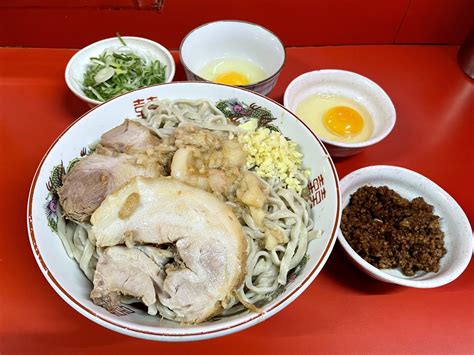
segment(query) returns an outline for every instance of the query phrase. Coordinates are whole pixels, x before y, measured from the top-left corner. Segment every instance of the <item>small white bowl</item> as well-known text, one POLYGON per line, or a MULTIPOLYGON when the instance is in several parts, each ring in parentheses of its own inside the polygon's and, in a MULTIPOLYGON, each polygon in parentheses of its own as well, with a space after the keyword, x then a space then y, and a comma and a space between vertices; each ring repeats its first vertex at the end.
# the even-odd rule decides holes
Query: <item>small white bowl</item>
POLYGON ((390 283, 417 288, 430 288, 442 286, 456 279, 466 268, 472 256, 473 244, 472 230, 469 221, 464 212, 454 199, 439 186, 427 178, 413 171, 400 167, 380 165, 382 166, 370 166, 355 171, 344 177, 340 182, 343 209, 348 205, 351 195, 359 188, 365 185, 376 186, 387 186, 409 200, 421 196, 429 204, 434 206, 434 214, 440 216, 440 226, 445 235, 444 239, 445 247, 447 251, 440 261, 440 270, 436 273, 419 271, 413 276, 406 276, 398 269, 378 269, 366 261, 355 252, 344 237, 340 229, 338 231, 338 239, 346 253, 357 267, 378 280, 390 283))
MULTIPOLYGON (((116 49, 124 46, 117 37, 102 40, 91 44, 77 52, 69 61, 66 67, 65 74, 65 80, 68 87, 77 97, 86 102, 92 107, 103 102, 87 97, 81 87, 84 75, 90 62, 90 57, 99 56, 105 49, 116 49)), ((165 82, 167 83, 173 80, 175 73, 175 62, 170 52, 165 47, 158 43, 145 38, 124 36, 122 38, 130 49, 140 55, 150 57, 159 60, 162 64, 166 65, 165 74, 165 82)))
POLYGON ((241 87, 266 95, 273 89, 285 61, 285 48, 277 36, 264 27, 249 22, 230 20, 226 20, 207 23, 196 28, 186 35, 180 46, 180 60, 184 67, 187 79, 191 81, 209 81, 199 76, 199 73, 206 64, 215 59, 225 57, 241 58, 251 60, 262 68, 268 76, 264 79, 256 83, 241 86, 241 87))
MULTIPOLYGON (((371 136, 367 141, 355 143, 347 143, 332 141, 320 137, 332 157, 341 157, 353 155, 361 151, 366 147, 376 144, 385 138, 391 131, 395 125, 396 117, 395 109, 393 103, 383 89, 374 82, 363 76, 349 71, 339 70, 318 70, 305 73, 294 79, 288 86, 284 94, 284 104, 290 111, 295 112, 300 102, 310 96, 318 94, 340 96, 351 99, 366 108, 373 120, 373 132, 371 136)), ((318 136, 318 131, 314 133, 318 136)))

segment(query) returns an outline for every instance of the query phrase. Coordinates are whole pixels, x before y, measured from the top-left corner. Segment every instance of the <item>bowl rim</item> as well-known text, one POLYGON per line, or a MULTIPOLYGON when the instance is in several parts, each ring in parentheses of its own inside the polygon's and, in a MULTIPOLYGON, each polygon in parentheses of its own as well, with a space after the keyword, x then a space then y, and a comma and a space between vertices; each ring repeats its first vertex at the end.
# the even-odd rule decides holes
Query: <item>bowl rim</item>
MULTIPOLYGON (((472 256, 472 252, 467 253, 465 258, 457 265, 453 267, 453 269, 449 274, 444 276, 438 275, 434 278, 425 280, 407 279, 388 274, 387 272, 374 266, 362 258, 349 244, 338 226, 337 237, 339 242, 350 259, 372 277, 382 281, 409 287, 418 288, 433 288, 445 285, 453 281, 463 273, 469 264, 472 256)), ((402 167, 390 165, 371 165, 353 171, 340 180, 341 196, 341 204, 350 192, 346 191, 348 187, 357 187, 358 184, 349 183, 350 179, 357 175, 365 173, 377 173, 378 176, 388 176, 394 171, 398 171, 411 176, 422 181, 429 190, 439 192, 445 197, 449 204, 459 212, 457 219, 462 225, 463 229, 472 230, 468 218, 456 200, 449 195, 446 191, 433 181, 415 171, 402 167)), ((472 235, 469 235, 471 248, 473 247, 473 242, 472 235)), ((343 209, 347 206, 340 206, 343 209)))
MULTIPOLYGON (((111 100, 111 99, 104 101, 104 102, 90 98, 85 95, 83 91, 79 91, 71 84, 72 78, 70 72, 72 71, 74 62, 77 61, 79 56, 85 51, 98 45, 108 42, 116 41, 118 37, 110 37, 92 43, 78 50, 69 60, 67 64, 65 69, 64 76, 66 84, 71 91, 79 98, 91 104, 98 105, 106 102, 111 100)), ((155 41, 151 40, 147 38, 134 36, 119 36, 124 40, 130 39, 148 43, 152 45, 157 47, 171 63, 169 77, 165 78, 165 82, 163 83, 168 83, 172 81, 174 77, 176 69, 176 64, 172 55, 170 51, 165 47, 161 44, 155 41)))
POLYGON ((322 69, 318 70, 315 70, 303 73, 296 77, 290 82, 285 90, 283 97, 283 105, 291 111, 292 111, 289 107, 289 91, 293 89, 297 82, 307 77, 327 74, 336 73, 359 79, 367 83, 378 91, 381 97, 383 98, 387 105, 384 105, 390 112, 393 119, 390 120, 390 124, 385 128, 377 138, 372 138, 362 142, 348 143, 335 141, 319 137, 319 139, 325 143, 342 148, 364 148, 375 144, 383 140, 390 134, 394 127, 397 119, 396 110, 394 105, 388 94, 386 92, 381 86, 369 78, 358 73, 342 69, 322 69))
POLYGON ((246 329, 272 316, 287 306, 309 286, 319 273, 327 261, 336 242, 338 229, 341 217, 341 191, 337 171, 334 163, 324 145, 308 126, 289 110, 274 100, 263 95, 247 89, 232 87, 235 89, 244 91, 270 101, 302 123, 307 130, 313 137, 316 143, 320 145, 328 160, 330 171, 334 179, 336 194, 335 220, 330 232, 328 243, 316 265, 311 269, 305 279, 292 291, 269 309, 262 313, 249 313, 247 319, 232 325, 224 325, 218 329, 185 333, 159 332, 143 330, 130 326, 126 326, 103 317, 84 305, 66 291, 51 273, 37 246, 33 225, 32 204, 37 180, 44 163, 51 150, 55 147, 60 138, 83 118, 96 109, 121 97, 138 91, 160 86, 171 85, 201 85, 228 86, 223 84, 206 82, 178 81, 179 82, 163 83, 137 89, 117 96, 90 109, 74 121, 60 133, 47 150, 39 163, 32 180, 28 194, 26 217, 29 242, 36 261, 43 275, 51 286, 62 299, 79 313, 94 322, 107 328, 133 337, 164 341, 191 341, 200 340, 222 336, 246 329))
POLYGON ((207 22, 200 25, 196 27, 186 34, 182 40, 179 47, 179 59, 181 63, 185 70, 193 74, 198 80, 210 83, 216 83, 202 77, 189 68, 185 62, 182 56, 182 48, 185 42, 192 33, 200 29, 209 25, 220 23, 238 23, 242 24, 249 25, 260 28, 274 36, 281 46, 283 50, 283 58, 282 63, 278 69, 271 75, 257 82, 245 85, 235 85, 232 87, 242 88, 246 89, 251 87, 255 87, 270 82, 278 76, 282 70, 286 62, 286 50, 284 45, 280 38, 272 31, 265 27, 261 25, 247 21, 243 20, 230 20, 219 20, 207 22))

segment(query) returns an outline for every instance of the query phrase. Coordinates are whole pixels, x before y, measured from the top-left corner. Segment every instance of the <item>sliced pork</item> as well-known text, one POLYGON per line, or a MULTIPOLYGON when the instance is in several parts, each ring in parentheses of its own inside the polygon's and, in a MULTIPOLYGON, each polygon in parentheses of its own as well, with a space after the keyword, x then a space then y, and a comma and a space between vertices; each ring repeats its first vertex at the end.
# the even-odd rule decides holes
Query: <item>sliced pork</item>
POLYGON ((145 305, 150 306, 156 302, 156 289, 162 292, 164 275, 163 266, 170 261, 170 254, 163 250, 149 246, 141 248, 129 248, 122 246, 116 246, 105 249, 101 254, 95 271, 94 280, 94 288, 91 293, 91 298, 93 302, 104 307, 109 311, 113 311, 119 306, 121 295, 125 295, 133 297, 142 301, 145 305))
POLYGON ((127 182, 132 178, 139 175, 149 177, 160 176, 160 170, 152 165, 145 166, 136 164, 136 158, 125 154, 113 155, 95 154, 95 153, 79 161, 63 179, 63 185, 58 191, 63 212, 67 217, 77 221, 83 222, 88 220, 90 216, 105 198, 109 194, 117 188, 127 182))
POLYGON ((136 176, 155 177, 165 174, 169 168, 173 154, 176 148, 154 136, 149 129, 134 121, 125 120, 124 123, 103 134, 101 140, 93 154, 82 159, 76 163, 69 173, 63 177, 63 185, 58 191, 63 212, 68 218, 81 222, 88 221, 93 211, 97 208, 107 195, 136 176))
POLYGON ((153 135, 149 129, 137 122, 126 119, 121 125, 116 127, 102 135, 101 140, 101 145, 119 152, 124 153, 145 152, 160 144, 159 138, 153 135))
POLYGON ((161 178, 149 179, 137 177, 107 197, 91 218, 92 227, 91 235, 95 240, 98 247, 111 247, 125 243, 130 247, 139 244, 174 244, 177 252, 174 262, 166 265, 162 289, 157 292, 161 303, 175 312, 178 322, 195 323, 205 320, 220 311, 234 291, 241 283, 245 269, 247 246, 240 224, 231 209, 214 195, 171 178, 161 178))

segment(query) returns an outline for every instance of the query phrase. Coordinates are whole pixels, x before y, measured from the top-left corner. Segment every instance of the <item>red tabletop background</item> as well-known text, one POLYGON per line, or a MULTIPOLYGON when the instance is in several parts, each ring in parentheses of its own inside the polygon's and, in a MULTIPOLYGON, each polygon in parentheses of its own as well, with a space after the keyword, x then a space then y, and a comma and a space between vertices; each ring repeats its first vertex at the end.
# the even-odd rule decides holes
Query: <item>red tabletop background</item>
MULTIPOLYGON (((352 265, 337 244, 321 273, 299 298, 272 318, 247 330, 221 338, 191 343, 161 343, 132 338, 108 330, 86 319, 62 301, 45 280, 35 262, 28 240, 26 225, 26 206, 28 190, 35 170, 44 153, 56 137, 74 120, 88 110, 87 106, 68 91, 63 79, 64 68, 74 50, 0 48, 0 164, 1 222, 0 247, 0 354, 32 353, 85 354, 91 353, 178 354, 203 353, 232 354, 362 353, 474 353, 474 267, 472 262, 461 276, 449 285, 434 289, 413 289, 380 282, 365 275, 352 265)), ((352 70, 366 76, 380 84, 392 99, 397 111, 397 122, 393 131, 385 140, 355 156, 335 161, 340 178, 363 166, 382 164, 396 165, 412 169, 430 178, 451 194, 463 208, 472 224, 474 220, 473 156, 474 122, 473 108, 474 98, 473 81, 463 74, 456 61, 457 46, 424 46, 380 45, 313 48, 287 48, 287 61, 277 85, 270 96, 281 102, 284 89, 295 76, 310 70, 328 68, 352 70)), ((179 62, 176 80, 185 78, 179 62)))

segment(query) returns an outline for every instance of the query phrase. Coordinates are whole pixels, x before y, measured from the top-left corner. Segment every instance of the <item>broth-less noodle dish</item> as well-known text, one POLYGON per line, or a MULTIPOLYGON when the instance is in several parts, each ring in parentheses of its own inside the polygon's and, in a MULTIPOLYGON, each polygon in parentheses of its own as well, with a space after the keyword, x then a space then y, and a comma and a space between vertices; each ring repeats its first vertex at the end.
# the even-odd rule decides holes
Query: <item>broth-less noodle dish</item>
POLYGON ((87 154, 72 161, 62 175, 56 192, 59 200, 56 230, 68 255, 77 261, 80 268, 91 282, 91 301, 113 312, 122 304, 140 304, 152 315, 185 324, 194 324, 247 311, 258 312, 282 291, 289 279, 305 262, 308 243, 320 234, 314 229, 306 189, 309 173, 302 165, 302 155, 297 144, 284 136, 274 127, 257 118, 230 119, 212 103, 206 100, 162 100, 148 102, 143 109, 143 118, 125 121, 118 126, 102 134, 100 141, 95 143, 87 154))

